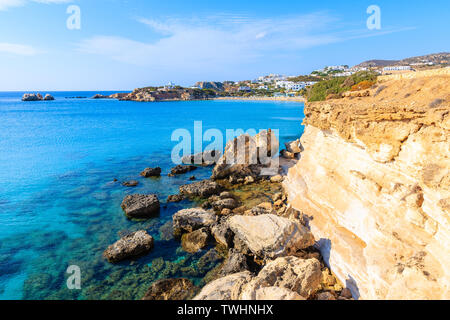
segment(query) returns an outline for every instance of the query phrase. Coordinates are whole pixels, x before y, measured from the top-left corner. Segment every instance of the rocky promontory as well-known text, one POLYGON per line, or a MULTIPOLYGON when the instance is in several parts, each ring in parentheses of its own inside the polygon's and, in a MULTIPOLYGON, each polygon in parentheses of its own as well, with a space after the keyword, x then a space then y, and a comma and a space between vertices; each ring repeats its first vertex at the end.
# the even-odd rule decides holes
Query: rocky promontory
POLYGON ((119 97, 118 96, 119 100, 126 101, 150 102, 165 101, 177 101, 200 100, 205 100, 216 97, 213 91, 207 91, 199 89, 188 89, 184 88, 176 89, 166 89, 168 90, 162 88, 158 89, 152 88, 139 88, 128 94, 119 97))

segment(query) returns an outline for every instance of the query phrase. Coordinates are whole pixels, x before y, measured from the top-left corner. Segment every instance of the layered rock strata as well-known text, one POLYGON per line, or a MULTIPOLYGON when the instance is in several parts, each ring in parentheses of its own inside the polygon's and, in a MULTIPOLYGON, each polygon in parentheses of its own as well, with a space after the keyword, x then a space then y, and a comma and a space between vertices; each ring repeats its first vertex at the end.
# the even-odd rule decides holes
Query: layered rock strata
POLYGON ((326 262, 342 282, 346 283, 355 298, 372 299, 450 299, 450 89, 450 68, 435 72, 418 73, 406 78, 386 77, 369 91, 369 96, 357 98, 351 97, 307 104, 305 108, 305 131, 301 139, 302 149, 299 162, 290 169, 284 184, 291 205, 309 217, 308 222, 326 262))

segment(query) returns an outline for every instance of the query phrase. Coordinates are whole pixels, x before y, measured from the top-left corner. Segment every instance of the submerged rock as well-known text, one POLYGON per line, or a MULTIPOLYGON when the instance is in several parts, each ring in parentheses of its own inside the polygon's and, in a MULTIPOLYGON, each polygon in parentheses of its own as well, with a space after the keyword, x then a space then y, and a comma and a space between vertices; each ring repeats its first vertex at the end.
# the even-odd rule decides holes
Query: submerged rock
POLYGON ((270 262, 260 271, 258 275, 254 278, 243 288, 241 298, 244 300, 255 300, 257 293, 260 288, 269 287, 279 287, 288 289, 300 295, 305 298, 308 298, 314 294, 318 289, 321 281, 321 263, 316 259, 310 259, 306 260, 291 256, 287 257, 282 257, 270 262))
POLYGON ((181 194, 185 195, 189 197, 204 197, 202 198, 208 197, 212 195, 217 194, 221 192, 222 188, 220 185, 213 181, 209 180, 202 180, 204 181, 197 182, 190 184, 182 185, 179 189, 181 194))
POLYGON ((214 213, 206 211, 202 209, 198 208, 193 208, 189 209, 184 209, 177 212, 173 215, 173 224, 174 232, 177 236, 184 232, 192 232, 203 227, 209 227, 217 222, 217 217, 214 213))
POLYGON ((125 197, 121 205, 121 206, 128 218, 148 218, 158 214, 160 209, 160 204, 157 196, 153 194, 147 195, 137 194, 129 195, 125 197))
POLYGON ((244 272, 233 274, 213 281, 207 284, 201 291, 193 300, 238 300, 241 293, 241 290, 244 284, 248 283, 252 278, 252 274, 248 271, 244 271, 244 272))
POLYGON ((300 224, 291 220, 270 214, 256 216, 234 216, 229 219, 229 225, 231 229, 235 234, 235 238, 239 238, 249 249, 253 254, 266 259, 270 259, 295 253, 297 250, 309 247, 315 243, 314 238, 310 231, 300 224))
POLYGON ((153 168, 147 168, 142 171, 140 175, 146 178, 153 177, 159 177, 161 174, 161 169, 160 167, 157 167, 153 168))
POLYGON ((141 300, 187 300, 193 297, 194 293, 195 295, 196 288, 193 283, 189 280, 184 278, 180 278, 176 279, 165 279, 159 280, 152 284, 145 295, 141 300))
POLYGON ((200 274, 203 274, 214 268, 219 262, 223 260, 223 259, 218 253, 215 249, 210 249, 198 260, 197 265, 198 270, 200 274))
POLYGON ((207 228, 202 228, 192 232, 183 234, 181 240, 182 247, 186 252, 191 253, 195 253, 207 246, 210 236, 209 232, 207 228))
POLYGON ((135 187, 139 185, 139 182, 135 180, 130 180, 132 181, 127 181, 122 183, 123 186, 128 187, 135 187))
POLYGON ((104 256, 109 262, 114 263, 130 258, 137 257, 144 254, 149 252, 153 247, 154 241, 152 237, 144 230, 140 230, 124 237, 108 247, 103 254, 104 256))

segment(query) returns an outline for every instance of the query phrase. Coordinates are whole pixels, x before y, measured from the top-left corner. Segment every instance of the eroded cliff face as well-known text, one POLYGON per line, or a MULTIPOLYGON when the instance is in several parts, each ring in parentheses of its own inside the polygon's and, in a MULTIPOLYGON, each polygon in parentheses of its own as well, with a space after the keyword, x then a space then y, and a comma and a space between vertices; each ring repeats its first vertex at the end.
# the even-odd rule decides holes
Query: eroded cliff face
POLYGON ((309 217, 309 224, 325 259, 333 271, 352 291, 355 298, 372 299, 450 299, 450 73, 448 69, 443 71, 419 73, 403 78, 384 78, 369 93, 368 97, 338 99, 308 104, 305 108, 305 120, 306 128, 301 140, 303 148, 299 162, 290 170, 284 183, 291 205, 309 217))

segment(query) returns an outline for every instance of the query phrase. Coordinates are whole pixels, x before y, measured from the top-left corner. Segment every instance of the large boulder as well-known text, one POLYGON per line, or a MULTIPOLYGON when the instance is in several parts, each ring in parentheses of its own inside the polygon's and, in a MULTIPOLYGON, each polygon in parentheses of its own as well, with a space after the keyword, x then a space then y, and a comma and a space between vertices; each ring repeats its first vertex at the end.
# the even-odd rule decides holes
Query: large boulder
POLYGON ((209 227, 216 223, 217 217, 214 213, 206 211, 200 208, 193 208, 189 209, 184 209, 177 212, 172 216, 173 222, 174 234, 179 235, 184 232, 192 232, 203 227, 209 227))
POLYGON ((315 258, 307 260, 291 256, 287 257, 282 257, 270 262, 260 271, 258 275, 254 278, 243 288, 241 298, 244 300, 256 300, 259 289, 267 287, 276 287, 285 288, 294 292, 307 299, 315 293, 319 287, 321 279, 321 263, 315 258))
POLYGON ((297 139, 297 140, 285 143, 286 150, 291 153, 296 154, 301 153, 302 151, 301 146, 300 139, 297 139))
POLYGON ((239 238, 254 255, 267 259, 272 259, 277 257, 289 255, 294 253, 298 250, 312 246, 315 243, 314 238, 310 231, 300 224, 284 218, 271 214, 256 216, 234 216, 229 219, 228 223, 231 229, 235 233, 235 237, 239 238))
POLYGON ((192 232, 183 234, 181 238, 181 243, 183 250, 189 253, 195 253, 206 247, 208 243, 210 236, 209 232, 207 228, 202 228, 192 232))
POLYGON ((244 284, 248 283, 252 278, 252 274, 248 271, 242 272, 226 276, 213 281, 207 284, 201 291, 193 300, 238 300, 241 293, 241 290, 244 284))
POLYGON ((226 145, 224 153, 217 163, 213 170, 211 179, 222 179, 230 177, 238 178, 255 177, 260 175, 262 166, 269 164, 270 158, 278 152, 279 144, 275 134, 269 129, 268 131, 264 130, 257 135, 253 137, 247 134, 241 135, 230 141, 226 145))
POLYGON ((222 188, 220 185, 213 181, 209 180, 205 180, 197 182, 180 186, 179 191, 180 189, 180 194, 185 195, 189 197, 200 197, 205 198, 210 196, 221 192, 222 188))
POLYGON ((160 210, 160 204, 157 196, 153 194, 147 195, 137 194, 129 195, 125 197, 121 205, 121 206, 128 218, 148 218, 158 214, 160 210))
POLYGON ((144 254, 149 252, 153 248, 154 242, 153 238, 144 230, 141 230, 128 235, 127 235, 108 247, 103 254, 104 256, 109 262, 114 263, 127 259, 140 256, 144 254))
POLYGON ((187 300, 193 297, 195 293, 196 288, 190 280, 183 278, 176 279, 165 279, 159 280, 152 284, 145 295, 141 300, 187 300))
POLYGON ((140 175, 146 178, 153 177, 159 177, 161 174, 161 169, 160 167, 157 167, 153 168, 147 168, 142 171, 140 175))

